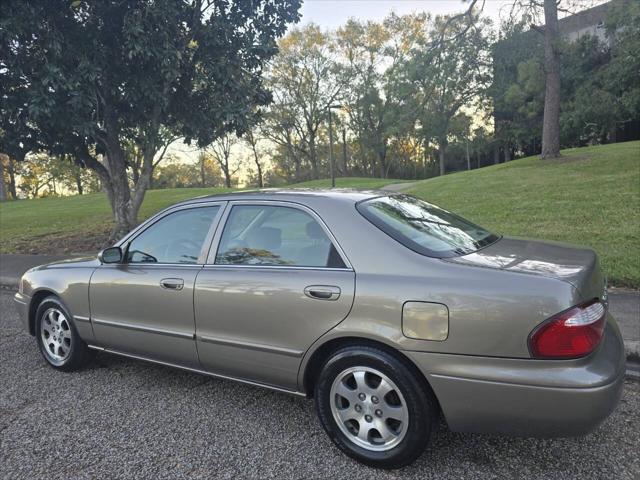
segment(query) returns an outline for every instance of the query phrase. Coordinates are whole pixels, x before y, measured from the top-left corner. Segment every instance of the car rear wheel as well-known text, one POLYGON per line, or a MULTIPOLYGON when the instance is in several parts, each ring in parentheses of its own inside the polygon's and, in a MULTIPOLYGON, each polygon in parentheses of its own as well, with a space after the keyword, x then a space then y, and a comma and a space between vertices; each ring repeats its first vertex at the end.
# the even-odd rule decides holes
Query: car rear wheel
POLYGON ((336 445, 348 455, 368 465, 383 468, 398 468, 413 462, 425 449, 436 423, 437 413, 437 404, 431 392, 421 379, 400 359, 384 350, 367 346, 348 346, 334 353, 327 361, 321 371, 315 386, 315 396, 317 412, 325 430, 336 445))
POLYGON ((54 368, 65 371, 77 370, 87 364, 92 359, 92 352, 78 334, 70 314, 57 297, 51 296, 44 299, 38 307, 36 314, 36 337, 39 348, 46 361, 54 368))

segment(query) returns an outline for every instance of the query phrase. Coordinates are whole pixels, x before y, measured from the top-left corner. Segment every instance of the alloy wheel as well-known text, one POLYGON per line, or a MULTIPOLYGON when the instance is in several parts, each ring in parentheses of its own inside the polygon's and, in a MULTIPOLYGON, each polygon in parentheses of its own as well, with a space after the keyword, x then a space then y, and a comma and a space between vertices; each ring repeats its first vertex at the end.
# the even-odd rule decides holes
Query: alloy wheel
POLYGON ((43 315, 40 324, 40 334, 45 353, 51 361, 57 364, 63 363, 67 358, 71 350, 72 340, 71 328, 68 320, 63 312, 59 308, 51 307, 46 310, 43 315))
POLYGON ((330 403, 332 414, 338 426, 348 439, 360 447, 373 451, 385 451, 393 448, 402 441, 407 431, 409 419, 407 405, 401 392, 394 382, 382 372, 369 367, 358 366, 349 368, 340 373, 333 382, 330 393, 330 403))

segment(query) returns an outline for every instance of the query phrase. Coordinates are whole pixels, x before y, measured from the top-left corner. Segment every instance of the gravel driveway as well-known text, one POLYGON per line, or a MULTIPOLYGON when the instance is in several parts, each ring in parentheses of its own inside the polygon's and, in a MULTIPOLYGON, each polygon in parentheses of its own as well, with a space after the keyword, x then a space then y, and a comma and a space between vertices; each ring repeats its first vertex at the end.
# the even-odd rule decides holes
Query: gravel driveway
POLYGON ((429 449, 414 465, 395 472, 376 471, 360 465, 339 453, 325 436, 316 418, 312 402, 278 393, 135 361, 101 354, 91 368, 72 374, 59 373, 46 366, 39 354, 34 340, 20 329, 10 293, 0 292, 0 478, 261 478, 479 478, 636 479, 640 477, 640 388, 636 381, 627 381, 621 404, 612 417, 595 432, 585 438, 546 440, 513 438, 451 433, 442 426, 429 449))

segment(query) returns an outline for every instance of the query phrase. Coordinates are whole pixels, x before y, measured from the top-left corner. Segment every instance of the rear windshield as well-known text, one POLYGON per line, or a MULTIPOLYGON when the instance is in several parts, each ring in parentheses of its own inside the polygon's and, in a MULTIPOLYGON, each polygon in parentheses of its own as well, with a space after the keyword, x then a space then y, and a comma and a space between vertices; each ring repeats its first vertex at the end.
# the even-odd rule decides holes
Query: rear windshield
POLYGON ((498 236, 458 216, 417 198, 404 195, 395 195, 375 198, 361 202, 356 205, 357 210, 367 219, 387 234, 408 248, 426 256, 442 258, 464 255, 473 252, 498 240, 498 236))

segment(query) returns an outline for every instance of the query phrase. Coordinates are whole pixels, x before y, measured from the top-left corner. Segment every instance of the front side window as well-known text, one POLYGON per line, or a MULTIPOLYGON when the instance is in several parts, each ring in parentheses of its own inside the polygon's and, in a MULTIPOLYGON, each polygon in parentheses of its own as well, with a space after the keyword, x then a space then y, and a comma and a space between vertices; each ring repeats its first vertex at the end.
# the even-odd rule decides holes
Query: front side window
POLYGON ((498 240, 498 236, 456 215, 424 201, 410 196, 402 195, 394 195, 374 198, 357 204, 357 210, 366 218, 384 232, 407 247, 423 255, 441 258, 468 254, 486 246, 498 240))
POLYGON ((127 252, 127 263, 158 263, 181 264, 196 264, 204 242, 213 220, 218 212, 220 206, 208 206, 176 211, 166 216, 155 223, 145 230, 130 243, 127 252))
POLYGON ((324 230, 312 216, 305 212, 296 208, 280 206, 254 205, 235 205, 232 209, 226 222, 214 263, 221 265, 266 265, 344 268, 344 263, 324 230))

